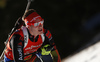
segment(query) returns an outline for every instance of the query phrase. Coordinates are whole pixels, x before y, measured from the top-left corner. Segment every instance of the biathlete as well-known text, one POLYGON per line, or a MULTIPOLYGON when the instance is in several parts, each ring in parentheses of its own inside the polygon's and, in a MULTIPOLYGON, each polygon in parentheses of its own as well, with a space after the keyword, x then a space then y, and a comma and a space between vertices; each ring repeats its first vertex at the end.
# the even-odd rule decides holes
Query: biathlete
POLYGON ((44 19, 33 9, 29 9, 29 11, 28 9, 22 18, 22 19, 25 23, 25 26, 23 26, 19 29, 14 32, 10 37, 7 43, 6 47, 7 47, 5 51, 4 58, 4 62, 61 62, 60 56, 57 49, 52 37, 52 36, 49 30, 48 30, 43 27, 44 21, 44 19))

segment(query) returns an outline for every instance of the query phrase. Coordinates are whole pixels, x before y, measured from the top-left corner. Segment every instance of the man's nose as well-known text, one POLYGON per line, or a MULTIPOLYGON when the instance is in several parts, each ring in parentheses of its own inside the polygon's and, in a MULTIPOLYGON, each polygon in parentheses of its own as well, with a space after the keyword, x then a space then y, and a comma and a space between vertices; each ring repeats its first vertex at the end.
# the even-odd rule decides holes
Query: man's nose
POLYGON ((42 25, 40 22, 39 27, 42 27, 43 24, 42 25))

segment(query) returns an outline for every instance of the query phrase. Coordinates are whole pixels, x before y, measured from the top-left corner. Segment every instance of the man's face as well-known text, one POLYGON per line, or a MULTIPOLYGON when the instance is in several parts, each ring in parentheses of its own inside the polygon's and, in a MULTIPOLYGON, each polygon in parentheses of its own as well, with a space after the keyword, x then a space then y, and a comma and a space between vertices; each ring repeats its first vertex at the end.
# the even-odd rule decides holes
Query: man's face
POLYGON ((37 22, 33 25, 29 26, 29 30, 32 34, 33 35, 39 35, 43 33, 43 23, 44 21, 37 20, 37 22))

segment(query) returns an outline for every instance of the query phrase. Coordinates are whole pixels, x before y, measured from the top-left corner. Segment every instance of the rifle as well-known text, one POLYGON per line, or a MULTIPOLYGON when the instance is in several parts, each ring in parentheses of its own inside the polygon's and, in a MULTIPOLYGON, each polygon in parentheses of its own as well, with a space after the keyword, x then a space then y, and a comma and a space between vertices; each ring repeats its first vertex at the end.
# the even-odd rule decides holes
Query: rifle
POLYGON ((5 42, 5 47, 0 57, 0 61, 2 61, 4 58, 4 54, 8 40, 9 40, 9 38, 12 34, 13 33, 23 25, 24 25, 24 21, 21 20, 21 17, 19 17, 11 31, 8 35, 8 37, 6 41, 5 42))
MULTIPOLYGON (((9 39, 9 38, 12 34, 13 33, 18 29, 22 27, 24 24, 24 22, 21 17, 19 17, 11 31, 8 35, 8 37, 6 41, 5 42, 5 47, 0 57, 0 62, 3 62, 5 49, 6 49, 6 45, 9 39)), ((30 5, 33 0, 28 0, 28 2, 24 13, 25 15, 25 12, 29 9, 30 5)))

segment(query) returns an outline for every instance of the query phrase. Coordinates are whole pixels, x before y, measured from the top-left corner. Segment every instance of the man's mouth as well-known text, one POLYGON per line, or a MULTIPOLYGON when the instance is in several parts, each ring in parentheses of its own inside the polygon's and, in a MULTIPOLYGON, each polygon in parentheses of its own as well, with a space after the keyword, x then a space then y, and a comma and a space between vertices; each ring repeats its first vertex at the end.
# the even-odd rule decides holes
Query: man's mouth
POLYGON ((41 32, 43 30, 41 29, 37 31, 41 32))

